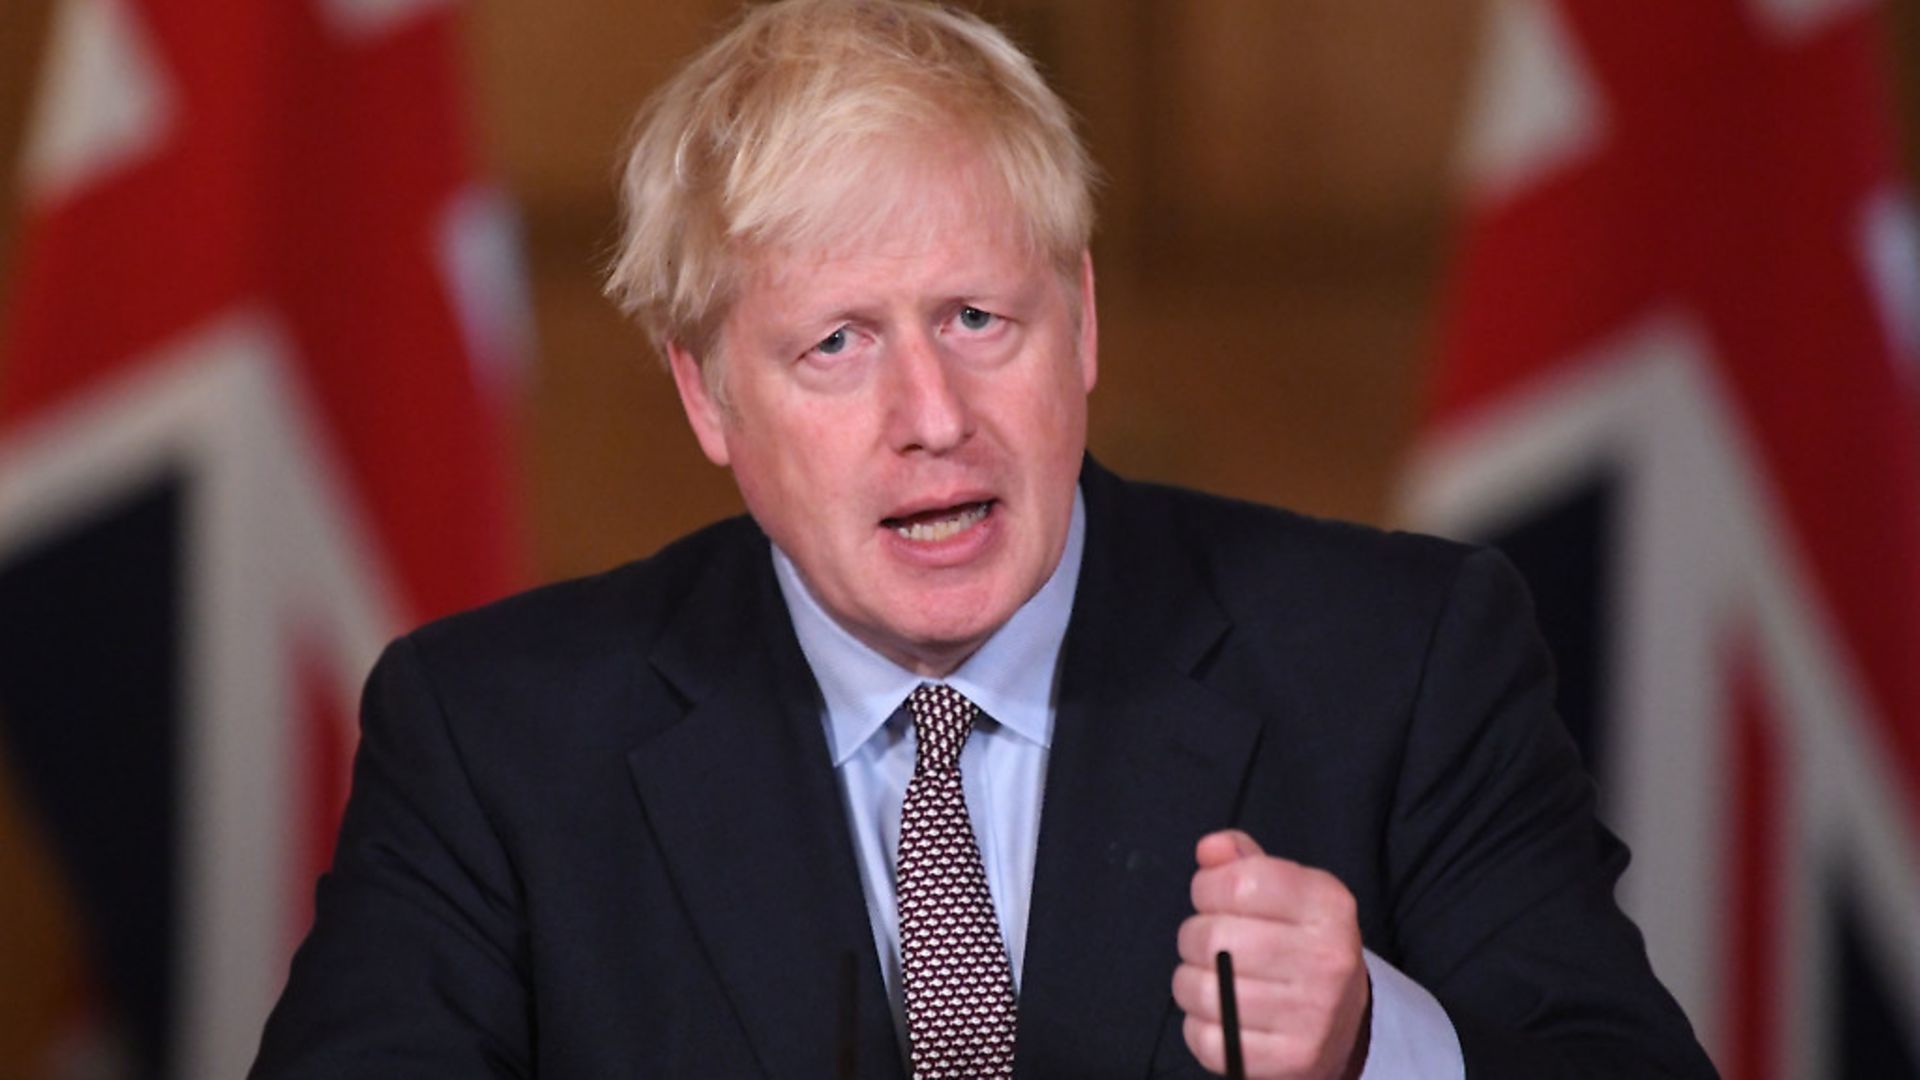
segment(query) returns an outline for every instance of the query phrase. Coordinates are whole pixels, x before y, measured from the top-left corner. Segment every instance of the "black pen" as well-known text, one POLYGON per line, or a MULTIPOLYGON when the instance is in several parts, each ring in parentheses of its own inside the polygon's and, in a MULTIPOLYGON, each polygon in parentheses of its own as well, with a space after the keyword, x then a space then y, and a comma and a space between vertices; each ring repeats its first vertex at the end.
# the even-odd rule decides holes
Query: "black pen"
POLYGON ((1219 987, 1221 1022, 1223 1027, 1226 1064, 1226 1077, 1230 1080, 1245 1080, 1245 1076, 1231 954, 1223 950, 1216 954, 1216 964, 1219 987))

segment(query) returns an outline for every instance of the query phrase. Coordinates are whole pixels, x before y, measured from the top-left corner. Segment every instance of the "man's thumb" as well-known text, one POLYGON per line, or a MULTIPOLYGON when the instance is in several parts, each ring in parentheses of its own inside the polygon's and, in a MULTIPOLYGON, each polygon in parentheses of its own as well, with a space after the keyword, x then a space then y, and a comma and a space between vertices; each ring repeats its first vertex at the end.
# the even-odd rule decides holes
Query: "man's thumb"
POLYGON ((1249 834, 1237 829, 1215 831, 1203 837, 1196 846, 1196 860, 1201 868, 1208 868, 1225 864, 1241 858, 1264 854, 1263 849, 1249 834))

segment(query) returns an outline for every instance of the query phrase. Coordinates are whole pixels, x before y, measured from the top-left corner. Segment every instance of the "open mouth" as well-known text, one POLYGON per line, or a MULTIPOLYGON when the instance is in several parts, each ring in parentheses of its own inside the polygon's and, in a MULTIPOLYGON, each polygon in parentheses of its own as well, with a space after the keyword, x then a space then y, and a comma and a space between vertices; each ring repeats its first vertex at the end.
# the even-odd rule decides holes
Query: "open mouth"
POLYGON ((884 518, 882 524, 907 541, 927 543, 942 541, 958 535, 985 519, 994 505, 991 500, 935 509, 901 517, 884 518))

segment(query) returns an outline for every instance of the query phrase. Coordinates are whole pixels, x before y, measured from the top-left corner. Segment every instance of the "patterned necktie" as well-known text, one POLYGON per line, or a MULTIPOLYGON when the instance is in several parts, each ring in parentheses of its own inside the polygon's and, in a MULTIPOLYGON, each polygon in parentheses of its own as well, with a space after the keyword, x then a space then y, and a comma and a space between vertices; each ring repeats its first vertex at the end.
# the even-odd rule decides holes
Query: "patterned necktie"
POLYGON ((1013 1076, 1015 1004, 1010 965, 988 889, 982 859, 969 820, 959 769, 960 753, 979 711, 971 701, 944 685, 921 684, 907 701, 916 732, 916 764, 903 801, 897 872, 897 894, 911 1058, 914 1080, 965 1080, 1013 1076))

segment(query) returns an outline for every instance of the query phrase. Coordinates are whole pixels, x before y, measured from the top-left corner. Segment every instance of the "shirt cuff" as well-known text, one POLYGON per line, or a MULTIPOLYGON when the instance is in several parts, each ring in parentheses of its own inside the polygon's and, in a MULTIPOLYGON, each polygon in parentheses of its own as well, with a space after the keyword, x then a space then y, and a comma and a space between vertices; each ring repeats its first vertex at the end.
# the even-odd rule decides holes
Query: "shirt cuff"
POLYGON ((1464 1063, 1457 1034, 1442 1006, 1426 989, 1369 950, 1363 953, 1371 984, 1372 1003, 1368 1053, 1360 1080, 1465 1079, 1464 1063))

